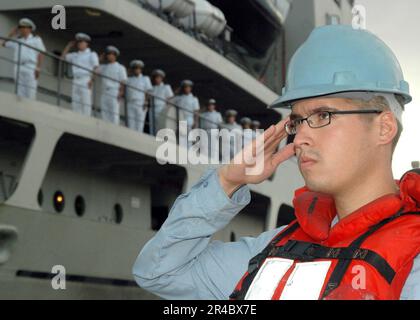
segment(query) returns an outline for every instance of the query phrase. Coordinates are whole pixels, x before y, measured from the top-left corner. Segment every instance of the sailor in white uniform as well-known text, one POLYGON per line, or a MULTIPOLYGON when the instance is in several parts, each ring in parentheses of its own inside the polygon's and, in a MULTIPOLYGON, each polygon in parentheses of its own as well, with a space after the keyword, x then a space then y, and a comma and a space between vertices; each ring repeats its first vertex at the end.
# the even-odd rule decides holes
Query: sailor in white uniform
POLYGON ((207 104, 207 110, 200 115, 201 120, 200 123, 201 123, 200 127, 205 130, 218 129, 223 122, 223 119, 221 113, 216 110, 216 100, 214 99, 209 99, 208 103, 207 104))
MULTIPOLYGON (((198 117, 198 111, 200 110, 199 99, 193 95, 192 90, 194 83, 190 80, 183 80, 181 83, 181 94, 175 97, 174 102, 180 109, 180 114, 183 119, 187 122, 187 132, 181 132, 180 135, 188 137, 188 133, 196 126, 198 117)), ((188 147, 191 147, 192 142, 188 141, 188 147)))
POLYGON ((105 51, 107 64, 101 64, 97 72, 102 76, 101 97, 101 115, 103 120, 116 124, 119 124, 120 120, 119 103, 119 99, 123 97, 124 93, 124 86, 127 80, 127 75, 126 68, 117 61, 117 58, 120 54, 119 50, 113 46, 107 46, 105 51))
POLYGON ((143 61, 139 60, 134 60, 130 62, 130 67, 132 74, 128 79, 127 83, 126 98, 127 99, 128 127, 139 132, 143 132, 144 128, 145 120, 148 108, 145 103, 146 101, 146 94, 152 90, 152 85, 149 77, 142 74, 142 71, 144 67, 143 61))
POLYGON ((183 80, 181 83, 181 94, 175 97, 175 104, 181 108, 180 112, 183 114, 183 118, 187 121, 188 131, 190 131, 196 124, 197 115, 200 108, 199 102, 198 98, 193 95, 192 90, 194 83, 190 80, 183 80))
POLYGON ((40 72, 43 59, 43 55, 40 51, 45 51, 46 49, 42 40, 39 36, 32 35, 36 28, 36 26, 33 21, 27 18, 23 18, 19 20, 18 26, 12 29, 8 36, 10 38, 14 38, 19 42, 11 41, 2 41, 0 44, 4 46, 15 50, 15 59, 16 63, 14 75, 17 83, 17 95, 23 97, 32 99, 36 98, 37 89, 40 72), (30 48, 24 45, 27 45, 33 47, 39 50, 39 51, 30 48), (19 45, 21 42, 23 45, 19 45))
POLYGON ((210 157, 219 158, 219 154, 218 149, 219 149, 218 136, 214 134, 214 139, 212 139, 211 129, 219 129, 222 123, 223 123, 223 119, 221 113, 216 110, 216 99, 210 99, 207 104, 207 110, 200 115, 200 127, 207 131, 208 137, 208 154, 210 157))
POLYGON ((248 117, 245 117, 241 118, 240 122, 243 130, 247 129, 251 129, 252 120, 248 117))
POLYGON ((223 161, 227 160, 229 159, 224 159, 224 155, 223 150, 229 150, 230 158, 231 160, 236 153, 241 148, 240 140, 242 136, 242 128, 236 121, 237 111, 232 109, 228 109, 225 113, 226 122, 221 125, 222 128, 229 130, 232 138, 228 139, 222 139, 222 148, 221 152, 222 152, 223 161))
POLYGON ((173 91, 170 85, 164 83, 164 79, 166 75, 164 71, 160 69, 157 69, 152 72, 152 78, 153 88, 151 92, 152 106, 152 112, 150 112, 152 119, 150 122, 153 128, 154 123, 154 130, 151 129, 151 133, 155 134, 161 129, 165 128, 166 116, 169 107, 167 102, 171 99, 174 95, 173 91))
POLYGON ((74 41, 70 41, 64 49, 62 54, 62 58, 73 64, 72 67, 73 80, 72 89, 72 105, 73 111, 90 117, 92 113, 92 96, 93 76, 99 65, 99 59, 97 53, 88 48, 91 41, 91 37, 84 33, 76 33, 74 41), (77 51, 69 53, 69 52, 72 47, 76 47, 77 51))
POLYGON ((253 120, 251 124, 251 129, 253 130, 252 135, 253 133, 253 139, 255 139, 257 135, 257 131, 260 127, 261 124, 260 121, 256 120, 253 120))
POLYGON ((243 117, 242 119, 241 117, 240 123, 242 127, 241 137, 243 145, 244 146, 251 142, 253 138, 253 132, 251 128, 252 122, 252 120, 248 117, 243 117))

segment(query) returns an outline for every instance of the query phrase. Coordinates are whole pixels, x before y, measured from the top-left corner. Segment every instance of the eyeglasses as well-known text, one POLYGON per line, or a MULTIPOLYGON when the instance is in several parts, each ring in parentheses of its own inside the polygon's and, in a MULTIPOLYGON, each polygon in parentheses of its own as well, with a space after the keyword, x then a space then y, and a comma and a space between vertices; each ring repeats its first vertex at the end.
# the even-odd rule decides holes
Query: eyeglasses
POLYGON ((314 128, 319 128, 324 127, 330 124, 331 122, 332 115, 337 114, 379 114, 383 112, 381 110, 377 110, 371 109, 373 110, 357 110, 335 111, 319 111, 310 115, 305 118, 299 118, 288 121, 285 125, 286 132, 290 135, 296 135, 298 127, 305 121, 308 123, 309 127, 314 128))

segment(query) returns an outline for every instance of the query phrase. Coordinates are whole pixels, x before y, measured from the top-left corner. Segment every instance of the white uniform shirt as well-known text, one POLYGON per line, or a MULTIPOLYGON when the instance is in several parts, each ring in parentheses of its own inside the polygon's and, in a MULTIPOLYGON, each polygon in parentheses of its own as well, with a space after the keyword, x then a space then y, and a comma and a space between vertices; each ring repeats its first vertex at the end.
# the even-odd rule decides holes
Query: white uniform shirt
POLYGON ((175 104, 183 109, 180 110, 183 111, 185 115, 186 118, 192 118, 194 115, 194 111, 198 111, 200 108, 198 98, 196 97, 191 93, 187 95, 185 95, 185 94, 177 96, 175 99, 175 104))
POLYGON ((227 123, 223 123, 222 128, 223 128, 227 129, 231 131, 232 130, 242 130, 242 126, 235 122, 233 124, 227 123))
POLYGON ((127 88, 127 101, 131 101, 135 100, 140 102, 144 102, 145 98, 145 93, 151 91, 152 89, 153 88, 149 77, 141 74, 141 75, 137 76, 133 76, 129 77, 127 83, 127 85, 131 86, 127 88))
POLYGON ((98 71, 101 75, 112 78, 114 80, 111 80, 107 78, 102 78, 102 87, 105 89, 118 89, 120 86, 120 82, 124 82, 123 83, 127 81, 127 74, 126 69, 124 66, 117 62, 112 62, 114 63, 102 64, 100 65, 98 71))
POLYGON ((171 86, 163 83, 158 84, 160 85, 156 85, 152 87, 151 93, 154 97, 158 97, 154 99, 154 105, 155 109, 160 111, 165 107, 167 102, 165 101, 167 100, 174 96, 171 86))
MULTIPOLYGON (((31 69, 35 69, 37 63, 39 52, 33 49, 29 48, 22 44, 21 49, 20 60, 20 64, 26 66, 30 67, 31 69)), ((46 49, 42 40, 39 36, 34 36, 31 34, 26 38, 17 38, 16 40, 23 44, 28 45, 44 52, 46 49)), ((5 44, 6 47, 15 49, 15 60, 18 61, 19 51, 19 43, 12 41, 7 41, 5 44)))
MULTIPOLYGON (((74 52, 66 54, 66 60, 71 63, 82 66, 87 69, 92 70, 99 66, 99 59, 97 53, 90 50, 90 48, 88 48, 83 51, 74 52)), ((90 72, 84 69, 76 67, 77 66, 72 66, 72 69, 74 78, 79 78, 92 76, 90 72)))
POLYGON ((201 128, 206 130, 213 129, 217 129, 219 126, 223 121, 221 114, 217 111, 207 111, 203 113, 202 112, 200 121, 201 123, 201 128))

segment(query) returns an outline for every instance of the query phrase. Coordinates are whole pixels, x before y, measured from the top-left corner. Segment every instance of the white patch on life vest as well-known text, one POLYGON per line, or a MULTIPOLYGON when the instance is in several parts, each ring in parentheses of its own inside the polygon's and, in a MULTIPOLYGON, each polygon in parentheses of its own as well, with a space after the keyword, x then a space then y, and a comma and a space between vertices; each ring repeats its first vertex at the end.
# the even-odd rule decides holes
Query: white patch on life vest
POLYGON ((331 265, 331 261, 318 261, 314 262, 297 263, 287 282, 279 300, 316 300, 318 299, 324 284, 329 269, 331 265))
POLYGON ((279 258, 267 258, 259 270, 253 281, 250 286, 245 297, 245 300, 270 300, 272 297, 280 281, 284 275, 290 268, 293 264, 294 260, 279 258))

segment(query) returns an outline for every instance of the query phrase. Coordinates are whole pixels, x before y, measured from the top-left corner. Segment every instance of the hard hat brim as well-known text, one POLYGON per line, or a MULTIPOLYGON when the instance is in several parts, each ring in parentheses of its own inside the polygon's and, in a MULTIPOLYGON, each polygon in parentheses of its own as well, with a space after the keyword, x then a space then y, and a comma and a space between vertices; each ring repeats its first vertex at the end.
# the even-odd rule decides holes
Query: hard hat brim
POLYGON ((399 89, 379 90, 375 87, 362 87, 358 86, 353 88, 349 88, 348 86, 336 86, 332 87, 329 83, 328 85, 322 85, 315 87, 311 87, 308 91, 308 88, 304 88, 299 90, 293 90, 293 92, 286 93, 285 95, 281 96, 268 106, 268 108, 290 108, 292 103, 299 100, 320 97, 338 93, 347 92, 358 92, 362 91, 379 93, 380 92, 397 94, 403 97, 406 104, 412 101, 412 97, 408 94, 399 89))

